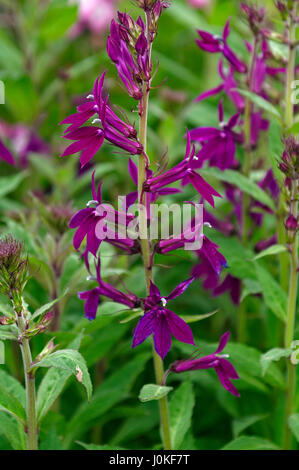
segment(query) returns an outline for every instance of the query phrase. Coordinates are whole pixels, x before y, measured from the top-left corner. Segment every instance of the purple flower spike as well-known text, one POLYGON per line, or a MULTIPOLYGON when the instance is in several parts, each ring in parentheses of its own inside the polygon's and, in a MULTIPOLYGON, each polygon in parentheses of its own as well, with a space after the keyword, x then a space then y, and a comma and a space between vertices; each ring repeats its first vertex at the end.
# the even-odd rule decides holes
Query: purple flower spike
POLYGON ((246 65, 240 60, 228 45, 227 41, 230 31, 229 24, 231 20, 228 20, 224 28, 222 36, 223 37, 215 36, 210 33, 200 30, 197 31, 200 37, 200 40, 196 40, 198 46, 203 50, 212 53, 222 53, 223 55, 234 68, 237 72, 242 73, 246 73, 247 69, 246 65))
POLYGON ((151 282, 150 289, 150 295, 145 299, 144 304, 145 313, 139 322, 134 332, 132 347, 134 348, 145 341, 153 333, 155 348, 162 359, 167 355, 171 347, 171 334, 178 340, 185 343, 195 345, 191 328, 177 315, 166 307, 168 300, 171 300, 182 294, 192 282, 194 278, 191 278, 178 285, 168 297, 162 298, 157 286, 151 282))
POLYGON ((240 378, 234 367, 226 358, 230 356, 221 353, 227 344, 230 336, 230 332, 226 332, 220 339, 218 348, 214 353, 200 358, 183 360, 174 362, 170 367, 169 371, 176 373, 180 373, 189 371, 211 369, 209 368, 214 368, 223 387, 232 394, 238 397, 241 395, 232 383, 231 380, 235 380, 240 378))

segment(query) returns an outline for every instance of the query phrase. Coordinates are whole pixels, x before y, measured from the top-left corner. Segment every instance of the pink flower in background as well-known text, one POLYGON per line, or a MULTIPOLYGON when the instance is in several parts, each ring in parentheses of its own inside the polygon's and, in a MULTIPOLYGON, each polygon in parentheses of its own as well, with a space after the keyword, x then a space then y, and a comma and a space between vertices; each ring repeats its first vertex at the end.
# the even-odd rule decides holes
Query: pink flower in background
POLYGON ((81 33, 85 28, 89 29, 92 33, 96 34, 100 34, 104 32, 109 25, 111 21, 114 17, 116 9, 116 4, 117 0, 72 0, 71 4, 72 3, 76 3, 79 5, 78 18, 78 22, 72 30, 72 34, 75 36, 81 33))
POLYGON ((197 8, 203 8, 209 6, 211 4, 211 0, 187 0, 190 5, 197 8))
MULTIPOLYGON (((26 167, 28 163, 28 157, 30 153, 49 154, 49 149, 45 142, 30 128, 22 124, 10 125, 1 120, 0 125, 0 139, 8 139, 10 149, 16 158, 17 166, 26 167)), ((3 155, 2 159, 13 165, 15 164, 15 160, 10 152, 6 149, 8 151, 12 158, 8 158, 3 155)))

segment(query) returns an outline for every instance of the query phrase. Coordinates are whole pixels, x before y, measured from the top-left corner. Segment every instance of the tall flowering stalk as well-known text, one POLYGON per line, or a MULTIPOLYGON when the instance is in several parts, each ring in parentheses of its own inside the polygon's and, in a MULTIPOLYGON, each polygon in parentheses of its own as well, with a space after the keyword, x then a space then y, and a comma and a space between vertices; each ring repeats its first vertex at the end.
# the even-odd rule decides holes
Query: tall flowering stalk
MULTIPOLYGON (((195 345, 192 331, 188 324, 168 307, 168 302, 183 294, 196 278, 206 272, 196 269, 187 280, 179 283, 170 294, 164 297, 153 278, 153 268, 156 254, 164 255, 183 247, 187 243, 193 243, 192 248, 208 265, 217 284, 221 270, 227 266, 225 258, 218 250, 218 246, 201 233, 201 245, 196 244, 199 231, 203 226, 203 221, 191 220, 180 234, 174 234, 166 239, 160 239, 153 244, 147 227, 153 218, 151 204, 164 195, 179 193, 182 189, 168 186, 179 182, 183 188, 190 183, 202 199, 214 207, 214 198, 222 197, 197 171, 201 166, 201 159, 191 141, 193 136, 187 130, 186 139, 186 152, 181 161, 168 170, 164 162, 156 173, 151 170, 147 149, 147 124, 153 66, 151 54, 153 42, 157 34, 159 19, 164 9, 169 7, 167 2, 159 0, 138 0, 137 4, 145 13, 145 22, 140 15, 136 21, 126 13, 118 12, 118 20, 111 22, 110 34, 107 41, 107 53, 115 65, 120 79, 130 97, 136 101, 139 114, 139 132, 126 120, 121 119, 114 111, 104 87, 105 73, 95 81, 93 93, 88 95, 85 103, 77 108, 77 112, 66 118, 61 124, 68 124, 63 137, 75 141, 64 151, 63 156, 81 152, 80 162, 84 167, 101 148, 105 141, 138 158, 138 166, 129 158, 129 174, 138 189, 125 196, 125 212, 102 206, 101 185, 96 189, 94 172, 92 179, 92 199, 85 208, 76 213, 72 218, 69 225, 76 230, 73 241, 76 251, 86 239, 86 247, 82 254, 91 278, 98 285, 93 289, 79 293, 79 298, 85 301, 85 315, 90 321, 96 317, 99 302, 102 296, 133 309, 140 308, 142 315, 134 331, 132 347, 135 348, 151 336, 156 383, 160 387, 164 382, 163 360, 171 348, 172 336, 184 343, 195 345), (145 273, 146 297, 141 299, 132 292, 122 292, 101 278, 101 263, 99 249, 102 243, 109 243, 129 255, 141 255, 145 273), (137 201, 139 210, 137 239, 131 240, 128 229, 133 217, 129 207, 137 201), (91 257, 96 270, 96 276, 92 275, 91 257), (115 228, 123 230, 122 237, 115 228), (91 126, 87 122, 92 118, 91 126)), ((165 394, 159 401, 160 409, 160 421, 164 449, 172 449, 167 398, 165 394)), ((223 362, 214 365, 224 388, 237 395, 235 389, 229 385, 231 379, 237 379, 239 375, 223 362)), ((234 129, 240 117, 237 113, 222 130, 230 146, 241 138, 234 129)), ((243 66, 227 46, 224 53, 243 70, 243 66)), ((231 285, 228 278, 219 291, 229 290, 231 285)), ((213 134, 221 146, 221 132, 217 130, 213 134)), ((224 167, 227 159, 231 155, 223 155, 224 167)), ((219 116, 221 122, 223 110, 220 105, 219 116)))
POLYGON ((24 246, 19 242, 14 240, 12 236, 8 236, 0 241, 0 292, 8 297, 12 304, 15 318, 7 316, 1 317, 1 325, 16 324, 18 333, 18 340, 22 354, 26 391, 26 422, 27 446, 28 450, 36 450, 38 445, 37 440, 38 436, 35 388, 35 377, 31 370, 32 359, 28 333, 27 313, 23 301, 22 296, 25 285, 28 278, 28 263, 24 253, 24 246))

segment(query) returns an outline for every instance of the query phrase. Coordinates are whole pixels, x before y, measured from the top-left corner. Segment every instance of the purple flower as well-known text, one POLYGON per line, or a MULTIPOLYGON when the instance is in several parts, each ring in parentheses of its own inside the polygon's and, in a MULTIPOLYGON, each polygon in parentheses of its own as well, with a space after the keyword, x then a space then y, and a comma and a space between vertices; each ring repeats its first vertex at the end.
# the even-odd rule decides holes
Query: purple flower
POLYGON ((105 211, 102 213, 97 210, 97 207, 89 207, 94 204, 97 206, 102 204, 101 188, 101 183, 98 187, 97 192, 95 186, 95 172, 93 172, 92 179, 92 194, 93 200, 89 202, 86 208, 78 211, 71 219, 69 225, 70 228, 77 229, 74 236, 73 241, 74 248, 78 251, 85 237, 87 247, 84 256, 86 257, 90 251, 95 257, 102 241, 104 240, 120 248, 129 253, 135 253, 138 251, 136 241, 129 239, 118 237, 116 231, 111 229, 111 236, 106 223, 109 219, 116 225, 125 223, 128 224, 135 216, 119 212, 112 209, 109 213, 109 207, 105 205, 105 211), (100 228, 103 235, 101 239, 99 236, 100 231, 95 228, 100 228))
POLYGON ((97 273, 96 279, 98 283, 98 286, 91 290, 80 292, 78 294, 79 298, 85 301, 85 315, 90 321, 95 319, 100 298, 100 296, 104 296, 108 298, 117 303, 125 305, 132 309, 136 308, 140 306, 140 302, 138 298, 133 294, 129 292, 128 293, 124 293, 120 291, 115 288, 110 284, 102 281, 100 273, 100 261, 98 261, 96 269, 97 273))
POLYGON ((49 148, 41 138, 31 128, 21 124, 11 125, 2 121, 0 124, 0 138, 8 139, 10 143, 12 151, 16 156, 16 160, 13 155, 4 145, 2 141, 0 141, 0 157, 8 163, 12 165, 17 165, 25 168, 28 164, 28 156, 32 153, 47 155, 49 154, 49 148))
POLYGON ((129 14, 118 13, 119 24, 113 19, 111 23, 110 35, 107 41, 107 51, 110 58, 115 64, 120 78, 125 86, 130 96, 139 101, 143 95, 143 81, 149 82, 151 77, 152 65, 149 59, 149 45, 144 32, 146 27, 140 17, 136 23, 129 14))
POLYGON ((245 100, 236 90, 238 87, 238 83, 234 77, 234 69, 231 65, 228 72, 226 75, 223 69, 223 61, 220 59, 218 67, 219 74, 222 79, 222 83, 217 87, 201 94, 195 101, 197 102, 202 101, 207 98, 215 95, 223 91, 228 97, 235 105, 239 112, 243 110, 245 106, 245 100))
POLYGON ((160 356, 163 359, 169 351, 171 347, 171 334, 178 340, 185 343, 194 345, 193 335, 190 327, 178 316, 173 312, 166 308, 167 302, 177 297, 183 293, 192 282, 194 278, 191 278, 178 285, 170 295, 164 298, 162 297, 158 288, 152 281, 150 285, 150 293, 144 302, 145 313, 139 322, 134 332, 133 342, 132 347, 134 348, 144 342, 152 333, 156 351, 160 356))
POLYGON ((64 134, 64 138, 76 141, 64 150, 63 156, 70 155, 82 151, 80 161, 82 167, 87 164, 101 147, 105 139, 109 142, 132 155, 141 154, 144 149, 137 139, 137 134, 136 130, 132 125, 121 120, 114 112, 108 102, 108 97, 104 97, 104 85, 105 71, 100 78, 98 77, 94 85, 93 95, 87 96, 92 101, 88 101, 77 108, 77 113, 70 115, 59 124, 70 124, 64 134), (93 120, 93 124, 100 124, 100 126, 95 125, 80 127, 95 114, 99 117, 93 120))
POLYGON ((222 37, 216 36, 202 30, 198 30, 198 33, 201 39, 196 41, 199 47, 203 50, 212 53, 221 53, 235 69, 238 73, 246 73, 247 69, 246 65, 240 60, 228 45, 227 41, 230 31, 229 25, 230 23, 230 18, 225 25, 223 32, 222 37))
POLYGON ((190 133, 191 139, 199 142, 203 145, 201 149, 197 154, 197 160, 193 162, 193 168, 200 168, 205 160, 208 160, 210 166, 215 166, 222 170, 234 167, 238 165, 238 163, 235 159, 236 148, 235 143, 242 143, 243 139, 242 135, 235 132, 233 129, 238 123, 240 114, 238 113, 231 117, 227 124, 223 122, 224 117, 222 100, 218 106, 220 129, 211 127, 202 127, 194 129, 190 133))
POLYGON ((185 185, 191 183, 195 189, 199 192, 203 199, 210 203, 214 208, 214 197, 221 197, 221 195, 216 191, 194 170, 194 166, 197 167, 197 157, 195 157, 195 145, 191 146, 191 136, 189 132, 187 132, 187 142, 186 153, 183 161, 176 165, 171 169, 160 174, 154 175, 146 180, 144 184, 144 192, 149 192, 154 193, 175 182, 182 180, 182 184, 185 185))
POLYGON ((214 353, 200 358, 177 361, 170 366, 170 372, 179 373, 196 370, 202 370, 214 368, 223 387, 232 394, 238 397, 241 396, 231 381, 240 378, 234 367, 226 358, 230 356, 224 354, 220 354, 226 346, 230 336, 230 332, 226 332, 220 339, 218 348, 214 353))

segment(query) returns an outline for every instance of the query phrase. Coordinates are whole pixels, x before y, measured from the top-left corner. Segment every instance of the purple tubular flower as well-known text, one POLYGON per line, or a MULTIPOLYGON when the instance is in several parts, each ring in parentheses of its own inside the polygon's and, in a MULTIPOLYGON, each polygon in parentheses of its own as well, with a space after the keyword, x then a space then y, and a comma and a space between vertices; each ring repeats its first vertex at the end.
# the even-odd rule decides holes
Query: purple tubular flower
POLYGON ((139 299, 133 294, 129 292, 128 293, 124 293, 118 290, 108 283, 102 281, 100 273, 100 262, 99 260, 96 267, 98 287, 88 291, 79 292, 78 296, 81 300, 85 300, 85 315, 90 321, 95 319, 100 298, 100 296, 104 296, 108 298, 117 303, 119 303, 129 307, 130 309, 134 309, 140 305, 139 299))
POLYGON ((127 90, 130 96, 139 101, 143 97, 142 84, 143 81, 149 81, 151 77, 152 66, 149 59, 149 45, 144 33, 145 27, 143 22, 140 18, 135 22, 130 15, 120 13, 118 17, 120 25, 113 19, 111 23, 110 35, 107 41, 107 51, 110 58, 115 64, 120 78, 127 90))
POLYGON ((235 143, 241 143, 243 139, 242 135, 234 132, 233 128, 238 124, 240 114, 238 113, 231 117, 226 125, 223 121, 223 106, 221 101, 218 109, 219 113, 220 129, 209 127, 196 128, 190 132, 191 139, 199 142, 203 145, 201 149, 197 154, 197 160, 193 160, 193 168, 200 168, 205 160, 208 160, 210 166, 215 166, 222 170, 235 167, 239 164, 235 159, 236 148, 235 143))
POLYGON ((109 208, 105 206, 105 212, 103 214, 93 207, 88 207, 92 204, 100 205, 102 203, 101 188, 101 183, 98 187, 97 192, 95 186, 95 172, 93 172, 92 179, 92 195, 93 199, 86 208, 78 211, 72 218, 69 223, 69 227, 73 229, 77 229, 74 236, 73 241, 74 248, 78 251, 85 237, 87 247, 84 256, 87 256, 89 252, 96 256, 99 247, 102 241, 104 240, 120 248, 129 253, 136 253, 138 249, 135 241, 133 240, 118 237, 116 233, 111 228, 111 237, 109 234, 109 227, 106 226, 106 221, 110 220, 117 225, 123 224, 124 221, 126 225, 135 217, 132 215, 122 214, 112 208, 109 213, 109 208), (105 237, 101 238, 99 237, 99 233, 96 229, 97 225, 101 223, 102 220, 103 222, 101 226, 102 232, 105 232, 105 237))
POLYGON ((166 307, 168 300, 171 300, 182 294, 192 282, 194 278, 190 278, 177 286, 168 297, 162 298, 157 286, 152 281, 150 285, 150 293, 144 302, 145 313, 138 323, 134 332, 132 347, 134 348, 145 341, 153 333, 155 348, 162 359, 164 358, 171 348, 171 334, 178 340, 185 343, 195 345, 191 328, 177 315, 166 307))
POLYGON ((230 31, 229 24, 230 18, 225 25, 223 32, 222 37, 215 36, 210 33, 200 30, 197 31, 201 39, 196 41, 198 46, 203 50, 212 53, 222 53, 223 55, 234 68, 237 72, 242 73, 246 73, 247 69, 246 65, 240 60, 228 45, 227 41, 230 31))
POLYGON ((101 77, 98 77, 94 85, 93 95, 88 96, 93 99, 77 107, 77 113, 67 117, 61 124, 70 124, 64 134, 64 138, 76 141, 64 150, 63 156, 70 155, 82 151, 80 161, 82 167, 87 164, 101 147, 105 139, 109 142, 132 155, 140 154, 143 152, 143 148, 137 138, 137 134, 136 129, 132 125, 121 120, 114 112, 108 102, 108 97, 104 97, 104 80, 106 72, 104 72, 101 77), (101 127, 95 125, 80 127, 89 119, 95 115, 99 116, 92 122, 101 124, 101 127))
POLYGON ((245 100, 236 90, 238 87, 238 83, 234 77, 234 69, 231 65, 228 72, 226 75, 223 69, 223 61, 220 59, 218 67, 219 74, 222 79, 222 83, 217 87, 205 92, 198 97, 195 101, 198 102, 202 101, 208 97, 216 95, 221 92, 224 91, 228 97, 235 105, 239 112, 243 110, 245 106, 245 100))
POLYGON ((172 168, 159 175, 148 177, 144 184, 144 191, 154 193, 171 184, 180 180, 182 180, 182 184, 185 185, 191 183, 197 191, 201 194, 202 198, 208 202, 214 207, 214 197, 221 197, 221 195, 210 186, 199 174, 194 171, 194 166, 198 167, 197 162, 194 164, 197 158, 195 155, 195 145, 191 146, 191 135, 187 130, 187 140, 186 153, 183 161, 172 168))
POLYGON ((231 381, 240 378, 233 365, 225 358, 230 356, 220 354, 226 346, 230 336, 230 332, 226 332, 220 339, 218 348, 214 353, 200 358, 183 360, 174 362, 170 367, 169 371, 176 373, 180 373, 189 371, 211 369, 209 368, 214 368, 223 387, 232 394, 238 397, 241 396, 231 381))

